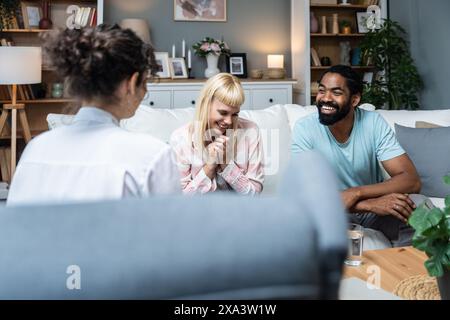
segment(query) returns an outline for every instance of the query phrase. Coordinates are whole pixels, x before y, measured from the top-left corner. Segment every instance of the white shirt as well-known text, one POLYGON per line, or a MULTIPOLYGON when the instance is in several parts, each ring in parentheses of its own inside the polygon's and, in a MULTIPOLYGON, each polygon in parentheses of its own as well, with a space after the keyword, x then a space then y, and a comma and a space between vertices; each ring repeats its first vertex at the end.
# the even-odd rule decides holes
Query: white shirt
POLYGON ((32 140, 27 146, 17 167, 10 189, 6 205, 15 205, 43 203, 91 201, 118 199, 131 196, 145 196, 153 194, 181 193, 180 180, 174 153, 167 144, 149 135, 129 132, 119 127, 119 123, 110 113, 94 107, 82 107, 70 125, 60 127, 40 135, 32 140))

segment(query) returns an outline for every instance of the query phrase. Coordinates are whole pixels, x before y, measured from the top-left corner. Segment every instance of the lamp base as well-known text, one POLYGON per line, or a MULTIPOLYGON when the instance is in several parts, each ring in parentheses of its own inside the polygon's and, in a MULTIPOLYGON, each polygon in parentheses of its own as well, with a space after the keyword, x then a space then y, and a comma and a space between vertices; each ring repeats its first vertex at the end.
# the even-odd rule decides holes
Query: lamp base
POLYGON ((279 68, 269 68, 267 72, 267 75, 269 79, 284 79, 286 74, 285 69, 279 68))

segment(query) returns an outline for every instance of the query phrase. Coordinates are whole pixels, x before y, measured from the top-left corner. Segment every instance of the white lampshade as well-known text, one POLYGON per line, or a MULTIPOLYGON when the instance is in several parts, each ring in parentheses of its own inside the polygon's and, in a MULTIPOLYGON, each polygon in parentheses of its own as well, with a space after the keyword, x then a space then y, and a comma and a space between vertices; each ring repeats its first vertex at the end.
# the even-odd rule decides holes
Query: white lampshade
POLYGON ((268 68, 283 68, 284 66, 284 55, 268 55, 267 60, 268 68))
POLYGON ((26 84, 41 83, 41 74, 42 56, 40 47, 0 47, 0 85, 26 84))
POLYGON ((134 31, 143 41, 144 42, 149 44, 151 42, 150 37, 149 25, 148 24, 146 20, 142 19, 124 19, 120 22, 120 26, 124 29, 130 29, 134 31))

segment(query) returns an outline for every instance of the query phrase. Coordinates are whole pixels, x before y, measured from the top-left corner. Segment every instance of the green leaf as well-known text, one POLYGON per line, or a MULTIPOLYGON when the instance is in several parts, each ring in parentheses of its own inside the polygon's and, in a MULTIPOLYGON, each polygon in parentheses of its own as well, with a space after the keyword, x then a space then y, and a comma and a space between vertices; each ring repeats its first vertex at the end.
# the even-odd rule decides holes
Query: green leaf
POLYGON ((432 257, 425 262, 425 266, 430 276, 435 277, 440 277, 442 276, 444 272, 442 264, 441 265, 440 261, 436 261, 434 257, 432 257))
POLYGON ((448 175, 444 177, 443 180, 445 184, 450 185, 450 175, 448 175))
POLYGON ((429 222, 431 227, 437 226, 445 217, 444 213, 441 209, 437 208, 433 208, 427 215, 426 213, 426 218, 429 222))
POLYGON ((427 218, 428 214, 428 211, 423 204, 420 207, 415 210, 409 219, 409 223, 417 232, 421 233, 430 227, 431 225, 427 218))
POLYGON ((412 243, 413 247, 421 251, 426 251, 430 244, 429 242, 430 242, 427 238, 422 236, 417 236, 419 237, 414 236, 412 240, 412 243))
POLYGON ((446 197, 445 200, 445 205, 446 207, 450 207, 450 195, 446 197))

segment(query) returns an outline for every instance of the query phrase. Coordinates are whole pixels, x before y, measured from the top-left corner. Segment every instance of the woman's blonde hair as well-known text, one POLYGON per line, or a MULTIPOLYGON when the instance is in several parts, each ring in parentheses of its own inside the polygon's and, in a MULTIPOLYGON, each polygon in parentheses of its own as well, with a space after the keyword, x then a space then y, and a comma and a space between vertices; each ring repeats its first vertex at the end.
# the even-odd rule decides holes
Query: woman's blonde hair
MULTIPOLYGON (((205 138, 205 133, 210 129, 209 124, 209 116, 212 102, 216 100, 228 106, 235 107, 239 107, 244 103, 245 99, 244 91, 238 78, 228 73, 220 73, 208 80, 202 89, 196 105, 196 110, 193 127, 193 142, 199 148, 203 150, 205 138)), ((238 122, 236 117, 233 121, 232 130, 236 132, 238 122)))

